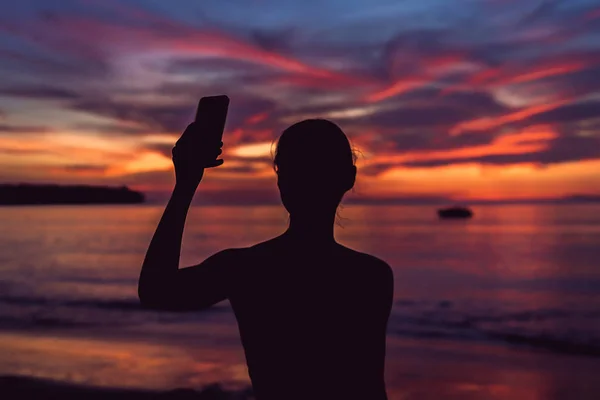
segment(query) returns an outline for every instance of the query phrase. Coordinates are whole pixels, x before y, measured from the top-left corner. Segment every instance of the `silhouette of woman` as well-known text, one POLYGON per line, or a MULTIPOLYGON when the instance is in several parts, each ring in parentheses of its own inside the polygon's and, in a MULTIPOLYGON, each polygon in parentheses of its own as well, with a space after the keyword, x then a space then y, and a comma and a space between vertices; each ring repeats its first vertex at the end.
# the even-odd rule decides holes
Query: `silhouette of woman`
POLYGON ((296 123, 284 131, 278 141, 274 163, 281 199, 290 216, 289 228, 280 236, 248 248, 229 249, 216 253, 197 266, 178 269, 185 218, 193 196, 206 167, 220 165, 221 144, 203 143, 202 128, 195 123, 188 127, 172 151, 177 183, 146 254, 139 281, 139 297, 143 306, 163 310, 201 310, 229 298, 236 317, 256 400, 308 399, 387 399, 384 380, 386 328, 393 298, 393 275, 387 263, 373 256, 344 247, 334 240, 334 224, 337 207, 345 193, 353 187, 356 175, 353 154, 347 137, 337 125, 326 120, 314 119, 296 123))

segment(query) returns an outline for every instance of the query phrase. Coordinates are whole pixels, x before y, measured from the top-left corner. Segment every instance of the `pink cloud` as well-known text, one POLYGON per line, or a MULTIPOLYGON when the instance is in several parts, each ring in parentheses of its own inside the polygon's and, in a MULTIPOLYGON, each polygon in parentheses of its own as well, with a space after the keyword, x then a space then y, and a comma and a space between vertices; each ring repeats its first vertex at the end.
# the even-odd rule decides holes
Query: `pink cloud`
POLYGON ((571 99, 548 104, 543 104, 529 107, 507 114, 502 115, 498 117, 484 117, 478 118, 468 121, 462 122, 454 126, 450 131, 450 135, 459 135, 466 132, 473 131, 481 131, 486 132, 492 129, 497 128, 511 122, 523 121, 532 116, 538 114, 558 108, 566 104, 570 103, 571 99))

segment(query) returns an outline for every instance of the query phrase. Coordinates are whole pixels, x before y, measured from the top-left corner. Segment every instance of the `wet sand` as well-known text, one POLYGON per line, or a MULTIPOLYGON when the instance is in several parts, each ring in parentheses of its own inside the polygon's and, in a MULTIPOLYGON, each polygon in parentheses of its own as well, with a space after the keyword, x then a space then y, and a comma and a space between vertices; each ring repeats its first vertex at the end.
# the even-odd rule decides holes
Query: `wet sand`
MULTIPOLYGON (((161 394, 167 398, 244 399, 248 392, 249 384, 242 353, 200 346, 181 346, 174 343, 148 342, 86 338, 64 337, 47 338, 21 333, 0 335, 0 353, 4 354, 4 368, 0 368, 0 375, 20 375, 21 378, 0 378, 0 393, 10 393, 9 398, 71 399, 80 398, 103 399, 107 398, 150 399, 161 394), (173 389, 187 389, 173 394, 173 389)), ((518 347, 509 349, 484 343, 465 346, 455 342, 440 340, 417 340, 389 338, 386 377, 389 400, 423 399, 463 399, 467 400, 502 399, 596 399, 600 389, 600 382, 594 378, 600 366, 600 358, 558 354, 518 347)))

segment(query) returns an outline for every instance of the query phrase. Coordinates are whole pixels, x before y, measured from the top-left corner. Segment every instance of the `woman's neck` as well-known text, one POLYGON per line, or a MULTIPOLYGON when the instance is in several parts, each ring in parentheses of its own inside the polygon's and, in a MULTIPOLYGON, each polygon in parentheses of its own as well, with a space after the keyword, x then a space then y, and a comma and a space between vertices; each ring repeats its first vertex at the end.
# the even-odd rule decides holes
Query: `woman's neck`
POLYGON ((307 243, 335 243, 334 232, 335 213, 321 216, 313 215, 308 216, 304 215, 290 215, 290 224, 285 234, 287 237, 307 243))

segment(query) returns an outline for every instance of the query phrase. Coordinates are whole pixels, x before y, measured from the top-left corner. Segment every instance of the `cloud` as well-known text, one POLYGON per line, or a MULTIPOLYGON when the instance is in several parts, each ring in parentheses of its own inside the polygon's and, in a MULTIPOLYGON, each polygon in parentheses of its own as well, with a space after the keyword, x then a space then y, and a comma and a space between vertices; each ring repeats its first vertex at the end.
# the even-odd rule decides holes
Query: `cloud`
POLYGON ((156 151, 161 154, 165 157, 170 158, 172 157, 172 150, 175 144, 175 142, 169 144, 165 143, 149 143, 144 145, 144 148, 148 150, 156 151))
POLYGON ((376 163, 360 167, 359 171, 361 175, 369 177, 376 177, 381 174, 397 166, 397 163, 376 163))
POLYGON ((585 16, 585 19, 589 21, 596 20, 600 19, 600 8, 597 9, 593 10, 592 10, 588 12, 585 16))
POLYGON ((565 96, 569 96, 575 98, 584 98, 596 94, 600 91, 600 82, 597 78, 600 73, 600 59, 581 70, 576 72, 546 80, 545 83, 555 90, 565 94, 565 96))
POLYGON ((465 150, 487 146, 491 145, 499 134, 491 135, 482 135, 478 133, 471 133, 459 136, 444 136, 434 132, 416 132, 414 133, 402 133, 391 137, 388 142, 388 148, 381 148, 382 151, 388 150, 388 152, 392 150, 401 156, 404 153, 414 151, 430 152, 437 151, 448 151, 465 150), (389 143, 393 144, 393 148, 389 147, 389 143))
POLYGON ((118 121, 140 123, 147 127, 148 131, 173 132, 182 131, 193 120, 194 110, 194 106, 190 104, 179 104, 175 103, 159 104, 142 104, 130 102, 123 102, 112 100, 108 98, 95 98, 82 99, 71 103, 72 109, 88 113, 112 118, 118 121))
POLYGON ((289 50, 289 44, 297 33, 297 29, 291 28, 283 28, 279 29, 270 30, 260 29, 256 29, 250 32, 249 36, 252 42, 262 49, 267 51, 278 52, 285 52, 289 50))
MULTIPOLYGON (((193 120, 200 95, 211 95, 224 92, 196 90, 191 85, 161 86, 155 91, 151 90, 144 94, 135 95, 140 98, 157 96, 159 92, 163 93, 164 99, 149 103, 135 101, 115 100, 108 97, 99 97, 91 95, 69 102, 67 106, 74 110, 91 115, 106 117, 115 121, 112 125, 88 124, 90 128, 106 132, 114 128, 116 132, 130 134, 138 134, 164 132, 169 133, 182 132, 193 120), (177 93, 182 99, 175 99, 168 95, 177 93)), ((256 97, 245 96, 241 94, 233 97, 229 110, 226 125, 226 129, 231 132, 251 124, 256 128, 267 122, 268 114, 278 106, 272 101, 256 97), (257 120, 256 115, 263 115, 262 120, 257 120)), ((254 140, 260 140, 265 135, 256 135, 254 140)), ((245 133, 252 133, 251 129, 245 129, 245 133)), ((255 134, 260 130, 254 129, 255 134)), ((245 139, 239 136, 239 140, 245 139)))
POLYGON ((86 164, 73 164, 69 165, 63 166, 64 170, 71 171, 103 171, 107 170, 109 166, 108 165, 86 164))
POLYGON ((559 102, 545 104, 541 104, 528 107, 510 113, 495 117, 486 116, 477 118, 459 123, 450 130, 450 135, 459 135, 465 132, 474 131, 487 132, 491 130, 507 124, 528 120, 529 118, 538 114, 553 110, 562 106, 568 103, 567 99, 559 102))
POLYGON ((379 91, 370 94, 365 97, 365 101, 370 102, 375 102, 386 99, 390 97, 402 94, 412 90, 423 86, 432 81, 430 80, 419 77, 405 77, 407 78, 402 78, 394 82, 387 87, 379 91))
POLYGON ((24 125, 2 124, 0 122, 0 135, 5 134, 24 134, 33 133, 35 134, 52 132, 55 130, 51 127, 47 126, 30 126, 24 125))
POLYGON ((69 100, 76 99, 80 97, 76 92, 67 89, 57 88, 46 86, 40 86, 28 85, 28 86, 0 88, 0 96, 19 97, 23 97, 31 99, 46 99, 69 100))
POLYGON ((403 107, 393 110, 385 111, 369 115, 359 120, 379 127, 414 128, 444 126, 451 126, 478 115, 468 108, 461 108, 444 105, 436 105, 433 101, 430 106, 413 107, 409 106, 403 107))
POLYGON ((552 130, 549 126, 533 126, 521 132, 499 135, 495 137, 488 143, 472 145, 467 145, 442 149, 432 149, 413 151, 382 157, 390 159, 402 164, 417 161, 444 160, 448 163, 465 159, 470 159, 476 157, 485 157, 489 155, 520 154, 524 154, 535 153, 544 150, 548 147, 548 143, 557 138, 558 134, 552 130))
POLYGON ((83 164, 70 164, 68 165, 60 166, 51 168, 52 173, 60 175, 60 174, 72 176, 80 176, 97 177, 105 175, 110 169, 110 165, 83 164))
POLYGON ((528 120, 529 123, 568 123, 587 120, 596 118, 600 118, 600 101, 585 101, 582 102, 566 104, 532 116, 528 120))
POLYGON ((164 72, 171 74, 182 74, 196 76, 200 79, 210 76, 213 83, 216 79, 228 80, 230 84, 232 79, 239 81, 241 85, 245 79, 266 79, 274 73, 260 64, 249 64, 240 59, 217 58, 212 58, 200 55, 189 54, 191 55, 176 55, 168 59, 164 72))
POLYGON ((541 0, 537 6, 529 13, 519 21, 518 25, 523 26, 527 26, 533 23, 537 20, 541 18, 548 17, 555 11, 556 7, 563 0, 541 0))
MULTIPOLYGON (((41 5, 32 4, 30 12, 3 15, 0 30, 7 40, 0 42, 0 100, 4 115, 0 135, 14 139, 33 132, 63 131, 87 144, 92 137, 105 138, 90 164, 126 144, 147 157, 114 160, 110 168, 96 173, 114 174, 115 179, 137 179, 151 187, 150 168, 166 168, 172 144, 167 142, 180 133, 192 119, 199 96, 227 92, 232 100, 225 133, 226 166, 215 173, 215 191, 241 176, 259 182, 269 165, 264 153, 250 162, 242 152, 269 143, 288 125, 303 118, 322 117, 338 121, 365 155, 363 175, 374 181, 399 168, 428 168, 441 175, 442 167, 472 163, 503 165, 525 162, 542 165, 597 158, 597 131, 600 60, 594 38, 597 33, 597 10, 586 4, 522 1, 434 7, 408 0, 405 6, 380 9, 378 4, 368 14, 349 3, 325 24, 317 15, 307 25, 302 3, 293 13, 284 3, 272 5, 273 19, 242 3, 239 15, 212 2, 210 11, 204 2, 175 9, 142 0, 134 4, 90 0, 41 5), (162 135, 162 140, 149 140, 151 135, 162 135)), ((54 142, 53 158, 36 158, 59 165, 56 174, 94 173, 81 158, 68 161, 69 150, 54 142)), ((3 142, 5 151, 24 151, 17 142, 3 142)), ((324 9, 335 11, 334 5, 324 2, 324 9)), ((164 184, 164 172, 156 172, 164 184)))
POLYGON ((70 129, 77 132, 94 133, 112 136, 143 136, 148 135, 149 131, 148 127, 142 124, 135 123, 129 125, 122 123, 124 121, 114 121, 109 123, 101 122, 103 123, 98 122, 74 123, 70 125, 70 129))
MULTIPOLYGON (((577 160, 593 160, 600 159, 600 137, 558 136, 542 146, 537 147, 537 151, 527 151, 511 153, 509 152, 501 152, 498 154, 485 154, 469 156, 462 158, 455 158, 450 155, 446 158, 408 161, 405 165, 411 167, 428 167, 464 163, 466 164, 473 163, 499 165, 509 165, 525 163, 532 163, 539 166, 571 162, 577 160)), ((529 149, 535 149, 535 145, 529 149)))
MULTIPOLYGON (((54 29, 65 35, 79 35, 79 40, 76 44, 83 43, 82 39, 90 40, 96 45, 83 52, 83 46, 77 50, 93 58, 102 53, 102 49, 119 39, 124 52, 142 51, 146 49, 169 52, 175 55, 190 55, 212 57, 241 61, 325 79, 340 79, 344 80, 352 78, 326 69, 313 66, 294 58, 256 46, 252 42, 229 33, 212 28, 207 29, 197 28, 181 23, 157 19, 151 26, 122 24, 116 21, 109 22, 78 16, 71 16, 53 13, 44 21, 50 29, 54 29)), ((59 41, 53 43, 59 46, 59 41)))
MULTIPOLYGON (((271 142, 246 145, 226 144, 223 149, 224 151, 221 157, 226 162, 223 166, 216 170, 216 174, 250 174, 267 170, 272 172, 271 142)), ((172 150, 174 143, 146 143, 143 148, 148 151, 155 151, 167 158, 170 159, 172 155, 172 150)))

